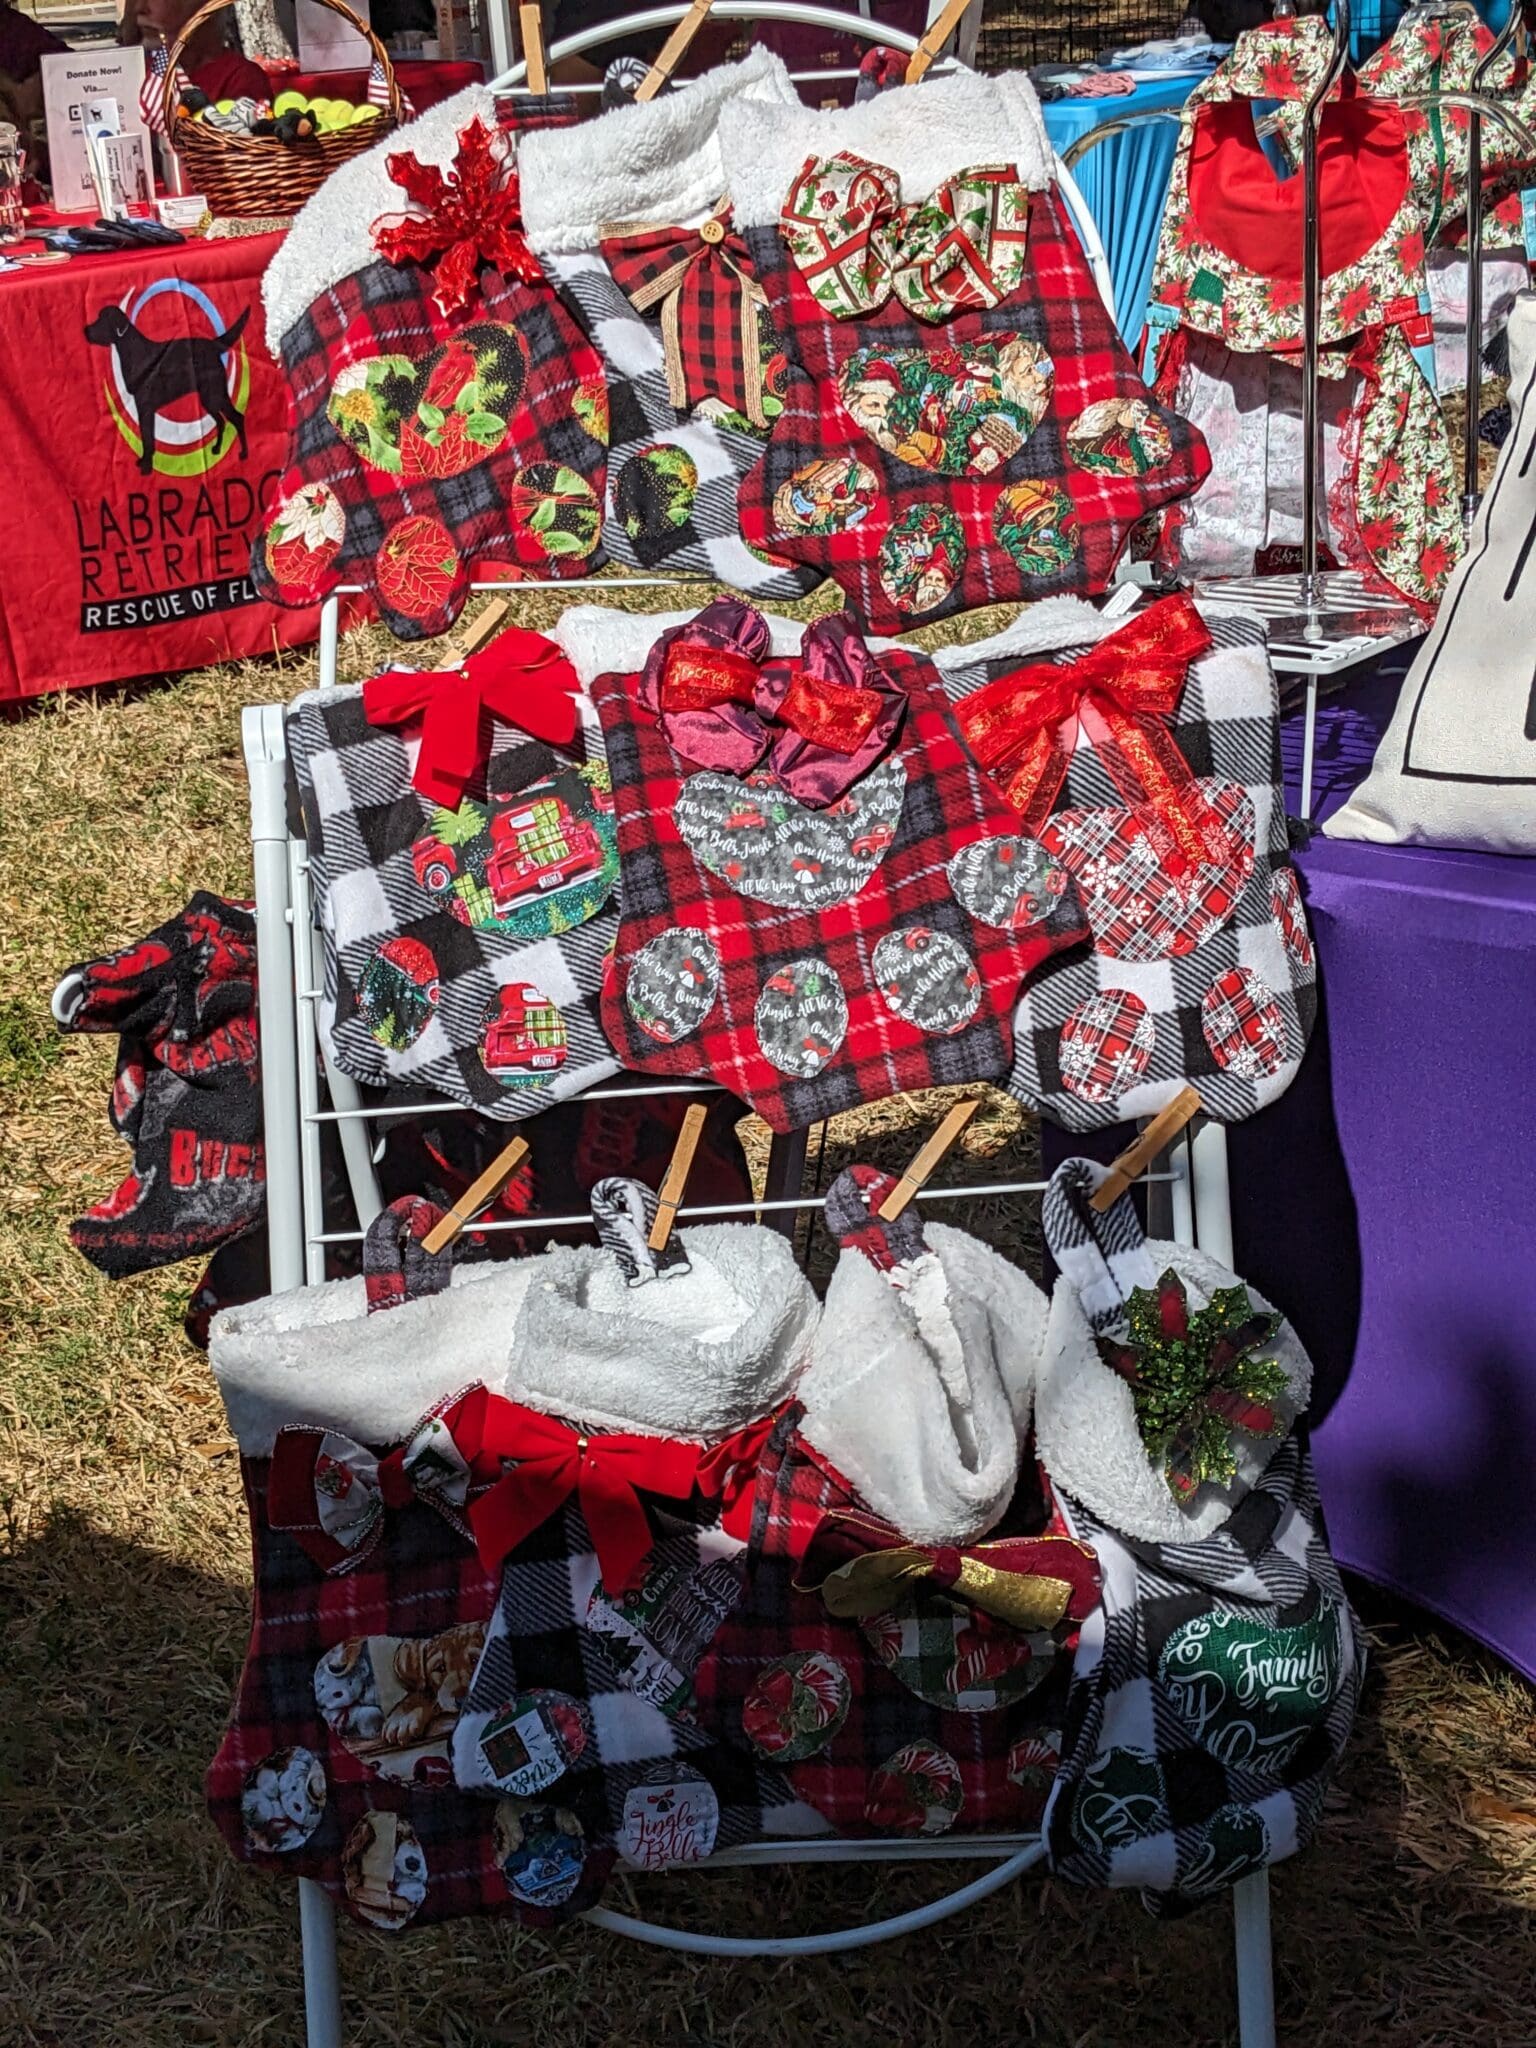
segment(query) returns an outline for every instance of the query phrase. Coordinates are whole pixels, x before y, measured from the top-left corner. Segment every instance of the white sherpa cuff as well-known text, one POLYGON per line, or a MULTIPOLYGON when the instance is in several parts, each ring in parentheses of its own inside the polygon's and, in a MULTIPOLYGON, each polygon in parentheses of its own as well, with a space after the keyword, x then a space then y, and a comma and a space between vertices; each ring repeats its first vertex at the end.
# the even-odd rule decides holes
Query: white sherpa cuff
MULTIPOLYGON (((664 634, 695 622, 698 611, 634 614, 599 605, 569 605, 548 634, 571 662, 584 689, 588 689, 597 677, 609 673, 633 674, 642 669, 652 649, 664 634)), ((800 651, 807 625, 773 613, 763 614, 771 635, 771 653, 777 657, 792 656, 800 651)), ((876 654, 898 643, 866 635, 865 645, 876 654)))
POLYGON ((708 217, 727 189, 721 147, 723 137, 754 103, 771 127, 800 102, 783 63, 767 49, 756 48, 742 62, 713 70, 674 93, 623 107, 573 127, 533 131, 521 140, 519 154, 523 216, 529 243, 537 251, 557 255, 592 248, 601 240, 604 229, 622 223, 689 225, 708 217))
POLYGON ((974 166, 1012 163, 1028 190, 1044 190, 1052 181, 1053 159, 1037 97, 1023 72, 991 77, 959 73, 908 87, 897 87, 849 109, 787 111, 742 104, 720 130, 727 182, 738 227, 765 227, 777 224, 785 197, 807 158, 850 152, 897 173, 905 204, 928 197, 941 183, 974 166))
POLYGON ((476 85, 442 102, 335 171, 301 211, 267 266, 262 287, 269 351, 277 358, 283 337, 326 290, 378 259, 371 232, 377 219, 410 210, 404 192, 388 177, 387 158, 395 153, 409 153, 425 164, 448 168, 457 156, 459 134, 477 114, 495 128, 495 94, 476 85))

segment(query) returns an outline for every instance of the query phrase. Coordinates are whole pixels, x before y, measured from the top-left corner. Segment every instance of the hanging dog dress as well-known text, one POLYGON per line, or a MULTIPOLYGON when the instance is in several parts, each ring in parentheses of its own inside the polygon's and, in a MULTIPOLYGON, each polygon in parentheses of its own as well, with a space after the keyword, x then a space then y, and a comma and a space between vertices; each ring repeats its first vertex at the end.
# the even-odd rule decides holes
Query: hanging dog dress
POLYGON ((342 583, 361 582, 396 636, 413 640, 442 634, 461 610, 475 568, 494 561, 542 578, 584 574, 597 563, 608 428, 601 361, 523 238, 512 140, 498 129, 493 96, 476 87, 443 103, 337 172, 304 210, 273 258, 263 281, 269 343, 290 381, 292 436, 274 512, 252 552, 252 577, 263 596, 282 605, 309 606, 342 583))
MULTIPOLYGON (((1162 555, 1177 577, 1248 575, 1265 549, 1301 540, 1302 181, 1277 177, 1254 128, 1254 99, 1305 99, 1330 33, 1320 17, 1276 22, 1244 34, 1230 58, 1192 94, 1183 114, 1147 318, 1155 391, 1197 425, 1211 451, 1211 472, 1193 496, 1165 516, 1162 555)), ((1455 473, 1446 428, 1424 365, 1431 361, 1423 213, 1415 194, 1402 119, 1395 109, 1360 92, 1352 77, 1324 110, 1319 137, 1319 195, 1323 280, 1320 339, 1324 539, 1341 565, 1362 569, 1421 609, 1433 608, 1462 544, 1455 473)))
POLYGON ((292 706, 286 729, 302 804, 325 967, 320 1016, 331 1055, 339 1069, 365 1084, 403 1083, 442 1093, 505 1121, 525 1118, 610 1076, 618 1065, 597 1014, 605 956, 615 933, 618 859, 612 801, 595 720, 586 730, 595 752, 582 764, 509 722, 520 713, 541 730, 568 735, 576 728, 575 677, 551 642, 511 630, 459 670, 427 675, 390 672, 362 686, 306 694, 292 706))
POLYGON ((1013 1058, 1008 1021, 1023 977, 1084 929, 1062 868, 1019 840, 1007 804, 964 752, 927 662, 905 649, 869 650, 843 613, 803 630, 723 599, 654 639, 657 623, 583 609, 566 613, 558 635, 594 694, 605 728, 618 819, 623 915, 603 998, 603 1021, 623 1064, 641 1072, 705 1075, 745 1099, 779 1131, 908 1089, 1003 1076, 1013 1058))
POLYGON ((723 214, 722 139, 747 105, 762 105, 774 119, 799 102, 780 60, 758 49, 739 64, 724 67, 648 103, 620 107, 576 128, 530 135, 520 149, 524 215, 531 244, 545 268, 578 307, 604 361, 612 436, 602 540, 608 555, 627 567, 722 581, 761 598, 792 598, 814 587, 821 577, 744 544, 736 504, 738 480, 757 462, 770 419, 778 414, 778 371, 765 344, 762 295, 749 254, 723 214))
POLYGON ((1118 338, 1056 189, 1038 104, 1022 73, 991 80, 969 74, 891 91, 850 110, 820 114, 745 106, 722 132, 735 226, 749 251, 785 360, 783 400, 763 459, 741 485, 741 531, 754 547, 783 553, 837 579, 857 616, 881 631, 999 601, 1103 590, 1139 517, 1190 490, 1206 472, 1204 446, 1181 418, 1152 400, 1118 338))
POLYGON ((1101 1217, 1087 1204, 1105 1169, 1077 1159, 1060 1167, 1044 1199, 1045 1236, 1060 1269, 1036 1391, 1037 1447, 1067 1529, 1096 1552, 1103 1575, 1102 1603, 1084 1623, 1077 1647, 1045 1833, 1052 1869, 1077 1884, 1142 1886, 1152 1904, 1193 1903, 1306 1846, 1321 1820, 1324 1792, 1352 1725, 1363 1667, 1363 1643, 1327 1545, 1307 1451, 1293 1429, 1310 1391, 1311 1367, 1290 1325, 1209 1256, 1184 1246, 1145 1241, 1128 1195, 1101 1217))
POLYGON ((1014 1019, 1014 1062, 1007 1088, 1053 1122, 1078 1131, 1153 1114, 1192 1083, 1208 1115, 1228 1123, 1250 1116, 1288 1087, 1303 1054, 1316 1010, 1316 961, 1290 856, 1280 770, 1278 694, 1261 626, 1238 616, 1203 618, 1188 598, 1172 597, 1118 624, 1067 598, 1025 614, 993 640, 942 650, 933 657, 963 735, 1013 805, 1023 841, 1068 872, 1091 931, 1092 945, 1047 962, 1025 985, 1014 1019))
POLYGON ((844 1245, 798 1402, 777 1424, 758 1469, 745 1595, 718 1631, 697 1678, 700 1715, 748 1754, 785 1771, 800 1796, 841 1833, 917 1835, 1035 1826, 1055 1767, 1072 1640, 1098 1599, 1093 1553, 1049 1525, 1032 1466, 1019 1458, 1045 1326, 1045 1301, 1025 1275, 963 1232, 922 1224, 914 1207, 888 1225, 876 1214, 895 1181, 867 1167, 842 1174, 827 1197, 827 1221, 844 1245))

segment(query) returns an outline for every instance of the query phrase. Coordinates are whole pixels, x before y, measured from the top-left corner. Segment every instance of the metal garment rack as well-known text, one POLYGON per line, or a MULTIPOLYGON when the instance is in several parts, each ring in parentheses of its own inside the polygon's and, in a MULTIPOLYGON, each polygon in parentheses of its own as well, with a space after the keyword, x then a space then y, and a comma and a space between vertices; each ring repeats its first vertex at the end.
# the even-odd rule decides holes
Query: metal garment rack
MULTIPOLYGON (((296 813, 280 705, 246 709, 241 731, 251 795, 272 1288, 277 1292, 323 1280, 327 1244, 356 1239, 380 1205, 367 1127, 411 1114, 464 1113, 460 1105, 435 1100, 373 1108, 328 1062, 317 1015, 322 972, 304 840, 292 829, 296 813), (337 1133, 360 1225, 356 1232, 327 1232, 321 1204, 320 1135, 328 1123, 337 1133)), ((701 1935, 595 1907, 586 1917, 596 1926, 665 1949, 724 1958, 786 1958, 833 1954, 921 1931, 978 1902, 1045 1860, 1040 1835, 1010 1834, 907 1841, 817 1839, 753 1844, 707 1859, 715 1867, 806 1862, 993 1861, 993 1868, 928 1905, 868 1925, 820 1935, 767 1940, 701 1935)), ((1157 1230, 1231 1265, 1232 1249, 1225 1129, 1203 1120, 1176 1141, 1149 1191, 1157 1230)), ((1264 1869, 1233 1887, 1240 2048, 1275 2048, 1268 1872, 1264 1869)), ((343 2035, 334 1907, 318 1882, 298 1880, 308 2048, 342 2048, 343 2035)), ((792 1229, 797 1215, 820 1209, 823 1196, 803 1193, 806 1132, 775 1140, 762 1202, 682 1207, 680 1218, 753 1214, 792 1229)), ((717 15, 808 23, 911 51, 917 40, 855 16, 784 0, 718 0, 717 15)), ((674 25, 689 9, 672 5, 555 43, 549 59, 578 53, 627 30, 674 25)), ((1112 315, 1107 266, 1096 228, 1069 173, 1058 165, 1058 178, 1112 315)), ((981 1189, 928 1187, 918 1200, 948 1204, 983 1194, 1038 1196, 1044 1182, 1005 1181, 981 1189)), ((337 681, 339 603, 334 594, 322 610, 319 661, 321 686, 337 681)), ((587 1091, 596 1098, 704 1093, 700 1086, 620 1080, 587 1091)), ((498 594, 571 589, 568 583, 474 584, 498 594)), ((589 1219, 533 1216, 502 1227, 523 1231, 589 1219)), ((641 582, 685 589, 703 579, 625 578, 628 589, 641 582)), ((599 580, 581 589, 584 601, 600 600, 607 586, 599 580)), ((522 78, 521 64, 495 83, 502 89, 522 78)))

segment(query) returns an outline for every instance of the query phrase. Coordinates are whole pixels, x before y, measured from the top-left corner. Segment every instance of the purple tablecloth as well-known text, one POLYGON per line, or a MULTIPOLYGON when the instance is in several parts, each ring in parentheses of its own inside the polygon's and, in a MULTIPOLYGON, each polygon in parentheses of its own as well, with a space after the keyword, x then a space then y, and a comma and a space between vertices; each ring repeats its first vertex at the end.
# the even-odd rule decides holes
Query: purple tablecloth
MULTIPOLYGON (((1536 861, 1318 838, 1297 859, 1320 966, 1322 1017, 1295 1084, 1276 1105, 1230 1133, 1236 1269, 1290 1314, 1317 1367, 1311 1422, 1315 1456, 1332 1543, 1341 1563, 1451 1620, 1536 1680, 1536 861)), ((1401 665, 1320 708, 1316 778, 1319 816, 1328 816, 1366 771, 1397 694, 1401 665)), ((1285 747, 1291 812, 1299 807, 1300 718, 1286 721, 1285 747)), ((1050 1131, 1047 1157, 1061 1158, 1075 1142, 1050 1131)))

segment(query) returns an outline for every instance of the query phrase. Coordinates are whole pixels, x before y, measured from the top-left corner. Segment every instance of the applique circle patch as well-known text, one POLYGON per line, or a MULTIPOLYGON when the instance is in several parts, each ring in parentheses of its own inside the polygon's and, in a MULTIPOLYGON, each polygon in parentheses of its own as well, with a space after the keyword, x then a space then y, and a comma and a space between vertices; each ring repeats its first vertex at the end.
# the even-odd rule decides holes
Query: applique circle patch
POLYGON ((776 1763, 788 1764, 805 1760, 826 1746, 842 1727, 848 1713, 851 1691, 847 1672, 838 1660, 823 1651, 778 1659, 761 1669, 742 1707, 742 1729, 753 1750, 776 1763))
POLYGON ((1119 1746, 1094 1760, 1079 1784, 1073 1804, 1072 1823, 1074 1835, 1089 1848, 1107 1854, 1169 1828, 1162 1771, 1156 1759, 1146 1752, 1119 1746))
POLYGON ((1054 383, 1054 365, 1045 348, 1020 336, 999 347, 986 342, 957 347, 891 349, 877 344, 854 351, 838 374, 841 402, 852 420, 883 450, 914 469, 956 476, 992 474, 1018 454, 1047 411, 1054 383))
POLYGON ((1120 989, 1099 990, 1073 1008, 1062 1027, 1059 1038, 1059 1062, 1064 1089, 1086 1102, 1096 1104, 1111 1102, 1141 1079, 1155 1044, 1155 1026, 1143 1000, 1131 991, 1120 989))
POLYGON ((1289 1049, 1287 1024, 1271 989, 1249 968, 1233 968, 1212 982, 1201 1002, 1201 1029, 1213 1058, 1223 1068, 1241 1078, 1255 1081, 1276 1075, 1285 1064, 1289 1049))
POLYGON ((422 1845, 409 1821, 394 1812, 369 1811, 356 1823, 343 1849, 341 1863, 345 1893, 359 1919, 386 1931, 397 1931, 406 1926, 424 1902, 428 1891, 428 1868, 422 1845))
POLYGON ((916 615, 934 609, 951 594, 964 568, 967 552, 962 524, 954 512, 939 502, 924 502, 910 507, 893 521, 880 548, 877 565, 880 586, 895 608, 916 615))
POLYGON ((654 1869, 701 1861, 712 1853, 718 1833, 720 1816, 717 1795, 706 1779, 675 1767, 662 1776, 632 1787, 626 1795, 617 1843, 621 1856, 635 1868, 654 1869))
POLYGON ((440 980, 436 960, 425 944, 413 938, 401 937, 386 941, 372 957, 365 970, 356 997, 359 1016, 372 1039, 387 1051, 403 1051, 415 1044, 430 1021, 440 998, 440 980))
POLYGON ((479 1044, 481 1062, 488 1075, 501 1086, 510 1089, 537 1084, 564 1066, 568 1055, 567 1029, 558 1006, 533 983, 515 982, 502 986, 483 1012, 479 1044))
POLYGON ((768 977, 759 996, 753 1017, 762 1055, 778 1070, 800 1079, 813 1079, 825 1069, 843 1044, 849 1021, 846 995, 834 968, 812 956, 786 964, 768 977))
POLYGON ((946 1710, 976 1713, 997 1711, 1034 1691, 1049 1675, 1056 1658, 1056 1644, 1049 1632, 1023 1632, 994 1622, 983 1627, 981 1618, 939 1598, 921 1598, 913 1606, 868 1617, 858 1625, 881 1664, 911 1693, 930 1704, 946 1710))
POLYGON ((497 1804, 493 1824, 494 1855, 510 1894, 520 1902, 534 1907, 554 1908, 569 1902, 581 1882, 587 1854, 586 1836, 578 1818, 566 1808, 538 1804, 526 1805, 509 1800, 497 1804))
POLYGON ((290 600, 319 596, 345 537, 345 513, 333 490, 323 482, 302 485, 280 502, 264 533, 264 549, 267 572, 275 585, 290 600))
POLYGON ((699 484, 698 468, 690 455, 676 444, 661 442, 643 448, 623 463, 613 485, 615 514, 631 541, 666 540, 688 523, 699 484))
POLYGON ((950 934, 915 925, 886 933, 876 945, 872 958, 875 981, 884 1002, 897 1015, 920 1030, 948 1036, 962 1029, 974 1016, 981 1000, 981 979, 974 960, 950 934))
POLYGON ((477 1745, 486 1777, 499 1791, 526 1799, 557 1781, 587 1751, 594 1737, 589 1709, 572 1696, 555 1690, 534 1688, 488 1718, 478 1734, 477 1745))
POLYGON ((489 793, 483 800, 465 799, 456 810, 434 809, 428 830, 410 846, 415 882, 463 925, 535 939, 559 935, 598 914, 613 894, 619 866, 610 778, 603 763, 567 767, 515 791, 489 793))
POLYGON ((1269 1626, 1233 1612, 1217 1611, 1191 1619, 1172 1631, 1158 1658, 1157 1679, 1203 1750, 1230 1768, 1256 1771, 1278 1778, 1322 1720, 1337 1693, 1343 1664, 1341 1617, 1336 1604, 1328 1602, 1308 1621, 1291 1627, 1269 1626))
POLYGON ((326 1774, 320 1758, 308 1749, 297 1745, 266 1756, 247 1773, 241 1791, 241 1814, 244 1837, 251 1849, 281 1854, 299 1848, 311 1838, 323 1817, 327 1796, 326 1774))
POLYGON ((902 1834, 937 1835, 951 1828, 963 1804, 963 1790, 958 1765, 950 1754, 929 1741, 915 1741, 901 1748, 871 1774, 864 1817, 871 1826, 902 1834))
POLYGON ((606 381, 601 375, 581 379, 572 400, 572 410, 579 424, 588 436, 600 445, 606 447, 610 440, 610 409, 606 381))
POLYGON ((997 539, 1021 572, 1030 577, 1047 578, 1055 576, 1070 563, 1080 543, 1080 526, 1069 495, 1047 481, 1029 479, 1001 490, 993 511, 993 529, 997 539))
POLYGON ((906 795, 907 777, 899 757, 888 755, 834 803, 818 810, 799 804, 765 771, 742 779, 710 771, 694 775, 682 784, 674 805, 674 821, 681 837, 700 864, 743 896, 785 907, 818 911, 852 899, 863 888, 893 843, 906 795))
POLYGON ((402 353, 390 353, 351 361, 336 375, 326 413, 337 432, 369 468, 407 480, 452 478, 485 459, 505 442, 511 415, 524 393, 527 371, 526 351, 516 329, 502 322, 479 322, 462 330, 418 360, 402 353))
POLYGON ((1013 1743, 1009 1750, 1005 1768, 1008 1781, 1021 1789, 1037 1795, 1042 1808, 1060 1764, 1059 1739, 1052 1741, 1043 1736, 1023 1736, 1013 1743))
POLYGON ((593 488, 577 471, 553 461, 539 461, 518 470, 508 494, 508 508, 513 527, 532 554, 553 558, 585 558, 597 548, 602 512, 593 488))
POLYGON ((440 612, 448 602, 461 567, 459 552, 446 526, 430 515, 417 515, 398 522, 385 535, 376 555, 375 578, 379 596, 389 608, 406 618, 421 620, 440 612))
POLYGON ((1294 870, 1285 865, 1274 872, 1271 881, 1271 909, 1286 955, 1299 967, 1305 970, 1313 968, 1315 956, 1294 870))
POLYGON ((877 502, 880 484, 873 470, 850 455, 818 460, 795 471, 779 488, 773 497, 772 510, 775 531, 786 536, 826 535, 850 530, 860 524, 877 502))
POLYGON ((972 842, 953 856, 946 867, 952 893, 976 921, 1000 930, 1028 929, 1049 919, 1067 892, 1068 878, 1064 869, 1035 838, 997 837, 972 842))
POLYGON ((721 975, 721 959, 713 939, 703 929, 677 926, 660 933, 637 952, 630 963, 625 995, 626 1005, 641 1030, 661 1044, 673 1045, 700 1028, 716 1002, 721 975))
POLYGON ((1226 1889, 1264 1866, 1270 1859, 1270 1839, 1261 1814, 1251 1808, 1231 1802, 1214 1813, 1197 1844, 1188 1866, 1180 1879, 1180 1889, 1189 1893, 1212 1893, 1226 1889))
POLYGON ((1117 395, 1088 405, 1066 430, 1065 447, 1068 459, 1088 474, 1136 479, 1166 464, 1173 454, 1172 437, 1163 419, 1144 398, 1117 395))
POLYGON ((461 1624, 430 1637, 375 1635, 347 1639, 326 1651, 316 1664, 312 1691, 321 1716, 343 1747, 379 1776, 408 1785, 442 1785, 452 1782, 450 1746, 458 1715, 484 1644, 484 1624, 461 1624))
POLYGON ((1136 962, 1188 955, 1229 921, 1252 872, 1255 852, 1255 821, 1251 798, 1240 786, 1202 778, 1197 786, 1228 831, 1230 857, 1220 861, 1203 861, 1179 877, 1166 871, 1158 848, 1166 829, 1150 806, 1107 807, 1059 812, 1042 828, 1041 841, 1074 877, 1097 952, 1108 957, 1136 962))

